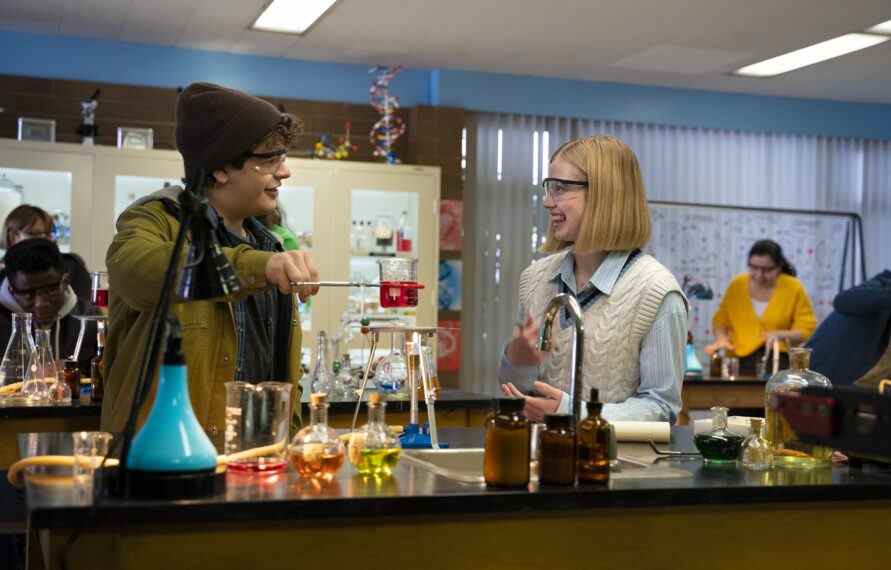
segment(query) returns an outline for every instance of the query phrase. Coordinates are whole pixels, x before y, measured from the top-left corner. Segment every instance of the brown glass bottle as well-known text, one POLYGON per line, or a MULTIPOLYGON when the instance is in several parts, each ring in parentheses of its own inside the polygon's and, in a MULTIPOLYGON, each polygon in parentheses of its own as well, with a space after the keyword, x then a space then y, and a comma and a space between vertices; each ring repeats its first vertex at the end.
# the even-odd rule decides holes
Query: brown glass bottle
POLYGON ((522 414, 524 399, 497 399, 493 411, 485 421, 484 477, 487 485, 499 487, 524 487, 528 485, 530 474, 530 424, 522 414))
POLYGON ((590 399, 587 403, 588 416, 579 423, 577 431, 578 445, 578 479, 580 483, 607 483, 610 475, 609 454, 610 426, 608 422, 601 417, 602 404, 599 400, 599 394, 597 388, 592 388, 590 392, 590 399))
POLYGON ((545 415, 546 429, 542 432, 539 447, 539 483, 550 485, 571 485, 575 483, 577 462, 576 439, 573 417, 569 415, 554 415, 545 415))
POLYGON ((712 355, 710 361, 710 365, 709 376, 712 378, 722 378, 722 367, 723 361, 726 355, 724 348, 715 351, 712 355))
POLYGON ((91 361, 91 401, 95 403, 101 403, 104 396, 104 377, 102 371, 102 362, 104 353, 105 333, 105 322, 101 320, 97 322, 97 351, 91 361))
POLYGON ((72 393, 72 401, 78 400, 80 392, 80 385, 81 375, 77 360, 73 359, 67 359, 63 361, 63 369, 62 376, 72 393))

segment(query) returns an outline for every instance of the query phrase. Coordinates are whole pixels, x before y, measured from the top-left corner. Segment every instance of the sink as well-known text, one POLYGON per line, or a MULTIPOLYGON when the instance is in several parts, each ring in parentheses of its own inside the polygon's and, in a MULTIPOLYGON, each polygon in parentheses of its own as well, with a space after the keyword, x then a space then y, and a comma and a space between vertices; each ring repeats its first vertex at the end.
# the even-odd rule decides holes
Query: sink
MULTIPOLYGON (((472 484, 485 484, 483 473, 484 448, 470 448, 466 449, 413 450, 403 450, 403 462, 455 481, 472 484)), ((690 472, 665 466, 660 464, 654 465, 645 461, 628 457, 619 456, 617 460, 612 462, 611 471, 611 478, 616 479, 649 478, 668 478, 691 477, 690 472)), ((534 462, 532 466, 533 481, 537 480, 537 467, 534 462)))

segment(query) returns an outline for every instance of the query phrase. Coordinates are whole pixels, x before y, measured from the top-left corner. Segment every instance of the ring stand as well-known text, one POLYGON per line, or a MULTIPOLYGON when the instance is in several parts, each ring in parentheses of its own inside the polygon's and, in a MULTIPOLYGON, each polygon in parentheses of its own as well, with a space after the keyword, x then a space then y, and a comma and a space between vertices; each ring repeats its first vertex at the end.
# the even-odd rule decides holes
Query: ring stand
POLYGON ((371 339, 370 355, 365 368, 352 423, 352 429, 355 430, 359 412, 374 360, 374 356, 380 341, 380 334, 398 334, 405 335, 407 348, 414 347, 418 349, 421 385, 423 389, 428 418, 428 423, 421 428, 419 422, 417 375, 407 366, 410 398, 410 420, 399 440, 403 448, 429 448, 438 449, 448 447, 448 444, 439 441, 436 421, 434 399, 428 366, 421 349, 424 339, 435 337, 437 332, 436 327, 414 327, 383 325, 362 327, 363 334, 369 335, 371 339))

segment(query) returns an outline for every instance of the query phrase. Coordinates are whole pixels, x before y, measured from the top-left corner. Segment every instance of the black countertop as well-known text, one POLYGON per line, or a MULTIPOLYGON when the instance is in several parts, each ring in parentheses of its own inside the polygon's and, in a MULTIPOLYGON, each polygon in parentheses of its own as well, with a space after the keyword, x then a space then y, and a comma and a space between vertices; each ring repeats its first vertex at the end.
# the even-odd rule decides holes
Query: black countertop
POLYGON ((53 418, 84 417, 97 417, 101 415, 101 403, 87 403, 83 404, 78 401, 74 401, 69 404, 35 405, 5 404, 0 403, 0 419, 53 418))
MULTIPOLYGON (((816 470, 775 470, 764 472, 705 467, 698 461, 671 461, 671 467, 689 472, 688 477, 667 479, 612 479, 607 486, 541 487, 534 483, 521 490, 488 489, 483 486, 456 482, 400 461, 393 476, 383 480, 363 478, 355 474, 348 461, 335 479, 326 484, 302 480, 292 471, 270 477, 229 473, 225 493, 211 498, 182 501, 143 501, 102 499, 94 510, 90 509, 92 499, 71 487, 28 484, 26 490, 28 512, 34 528, 70 528, 87 524, 97 527, 176 522, 205 522, 279 520, 311 520, 335 517, 361 519, 369 517, 441 514, 524 513, 622 507, 662 507, 688 505, 770 504, 780 502, 891 501, 891 471, 869 468, 860 471, 841 466, 816 470)), ((20 448, 30 454, 70 452, 70 434, 20 434, 20 448)), ((467 428, 443 428, 440 436, 454 448, 482 446, 482 430, 467 428)), ((672 433, 673 442, 664 447, 682 450, 692 450, 692 430, 675 427, 672 433)), ((622 443, 620 455, 631 449, 622 443)))

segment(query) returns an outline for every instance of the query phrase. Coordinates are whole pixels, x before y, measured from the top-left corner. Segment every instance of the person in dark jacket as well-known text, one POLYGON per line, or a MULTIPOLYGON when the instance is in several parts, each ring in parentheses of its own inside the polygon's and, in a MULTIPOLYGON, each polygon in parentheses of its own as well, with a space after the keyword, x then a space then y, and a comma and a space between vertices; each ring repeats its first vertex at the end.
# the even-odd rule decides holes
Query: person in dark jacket
MULTIPOLYGON (((13 209, 7 216, 4 222, 2 238, 2 246, 8 249, 17 243, 28 239, 41 238, 55 242, 56 230, 55 223, 51 215, 41 208, 33 205, 23 204, 13 209)), ((91 277, 83 259, 75 253, 62 253, 62 259, 69 277, 70 284, 76 295, 87 302, 91 303, 91 277)), ((0 280, 5 277, 5 270, 0 275, 0 280)))
POLYGON ((874 367, 888 348, 891 335, 891 271, 885 270, 867 281, 838 294, 833 301, 834 310, 817 329, 806 346, 813 349, 811 368, 829 378, 833 385, 852 385, 874 367))
MULTIPOLYGON (((12 331, 13 313, 32 313, 32 328, 50 329, 54 358, 66 359, 73 355, 82 322, 75 316, 100 314, 97 309, 76 295, 70 285, 70 276, 66 269, 62 256, 54 242, 44 239, 29 239, 15 244, 5 253, 6 276, 0 285, 0 342, 5 349, 12 331)), ((88 322, 80 351, 77 360, 82 374, 89 375, 91 360, 96 351, 97 343, 95 322, 88 322)))

